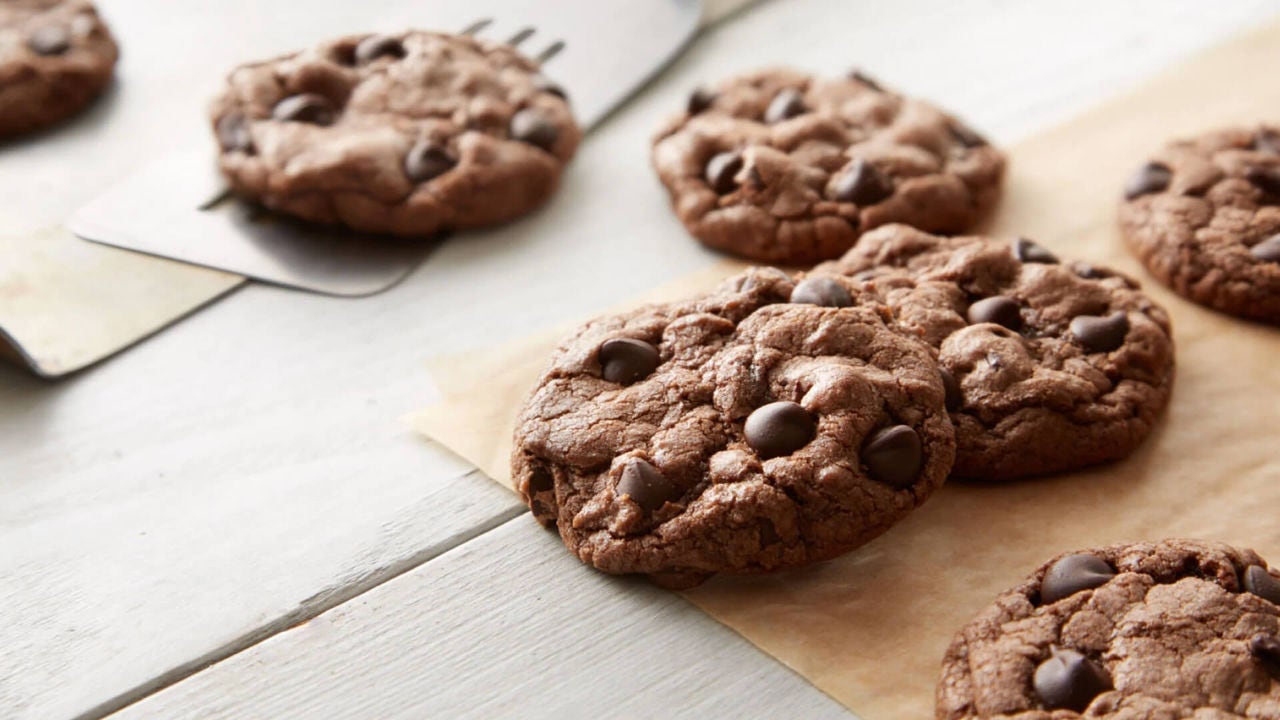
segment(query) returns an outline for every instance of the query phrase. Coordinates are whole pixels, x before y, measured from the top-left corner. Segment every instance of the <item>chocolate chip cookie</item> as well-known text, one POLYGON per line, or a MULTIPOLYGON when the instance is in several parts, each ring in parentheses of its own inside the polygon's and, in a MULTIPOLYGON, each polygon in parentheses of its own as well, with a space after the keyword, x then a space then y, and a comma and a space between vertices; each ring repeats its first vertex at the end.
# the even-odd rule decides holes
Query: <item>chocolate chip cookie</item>
POLYGON ((690 586, 715 573, 767 572, 830 558, 870 541, 924 501, 945 480, 954 455, 954 433, 945 413, 943 383, 928 346, 894 329, 888 308, 843 277, 796 281, 780 270, 759 267, 731 279, 712 293, 684 301, 654 305, 588 323, 559 348, 519 417, 513 454, 513 479, 539 523, 557 528, 566 546, 582 560, 608 573, 642 573, 669 587, 690 586))
POLYGON ((1151 273, 1182 296, 1223 312, 1269 323, 1280 323, 1280 128, 1264 127, 1224 130, 1170 143, 1126 182, 1119 220, 1129 246, 1151 273))
POLYGON ((1280 581, 1254 552, 1208 541, 1167 540, 1100 548, 1062 556, 1041 567, 1022 584, 1005 593, 958 634, 945 655, 937 697, 937 720, 988 719, 1045 720, 1076 717, 1156 720, 1182 718, 1280 718, 1280 581))
POLYGON ((77 113, 90 104, 109 85, 118 56, 118 49, 110 33, 91 3, 85 0, 6 0, 0 3, 0 138, 48 127, 77 113))
POLYGON ((1002 480, 1066 470, 1122 458, 1140 444, 1167 403, 1174 375, 1174 350, 1167 313, 1142 292, 1136 282, 1112 270, 1077 262, 1062 262, 1046 248, 1025 238, 1010 242, 979 237, 939 237, 902 225, 891 225, 870 232, 842 259, 816 267, 813 274, 854 277, 887 300, 902 326, 935 347, 948 384, 948 407, 956 428, 958 452, 953 475, 964 478, 1002 480))
POLYGON ((934 232, 959 232, 970 228, 996 202, 1004 166, 1003 155, 962 122, 927 103, 901 96, 857 72, 841 78, 821 79, 782 68, 752 73, 694 93, 685 112, 668 123, 656 137, 651 159, 680 219, 697 239, 708 246, 755 260, 803 265, 837 257, 852 247, 863 231, 896 221, 934 232))
POLYGON ((212 122, 220 146, 219 167, 239 195, 305 220, 406 237, 431 237, 443 231, 508 222, 541 206, 555 191, 563 168, 574 154, 581 137, 563 90, 539 73, 538 65, 507 46, 466 37, 424 32, 409 32, 396 35, 351 36, 270 61, 242 66, 231 73, 224 93, 212 105, 212 122))

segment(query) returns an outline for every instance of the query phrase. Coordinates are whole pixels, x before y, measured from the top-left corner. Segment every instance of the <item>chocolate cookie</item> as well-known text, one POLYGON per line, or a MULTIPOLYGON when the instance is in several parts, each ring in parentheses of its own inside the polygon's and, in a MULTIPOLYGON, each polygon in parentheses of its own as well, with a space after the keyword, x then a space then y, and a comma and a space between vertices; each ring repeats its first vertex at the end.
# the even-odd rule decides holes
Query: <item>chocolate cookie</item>
POLYGON ((852 276, 886 299, 902 325, 934 346, 949 383, 949 407, 958 438, 955 477, 997 480, 1061 471, 1122 458, 1143 441, 1168 400, 1174 374, 1174 352, 1167 313, 1139 290, 1138 283, 1114 271, 1082 263, 1063 263, 1044 247, 1025 239, 1009 242, 978 237, 937 237, 900 224, 872 230, 842 259, 816 267, 813 273, 852 276))
POLYGON ((510 47, 466 37, 424 32, 410 32, 392 36, 351 36, 270 61, 242 66, 230 74, 224 94, 212 104, 213 126, 221 148, 219 165, 235 191, 268 207, 313 222, 344 225, 355 230, 425 238, 445 230, 485 226, 512 220, 537 208, 552 195, 581 138, 563 91, 541 75, 537 65, 510 47))
POLYGON ((1280 323, 1280 128, 1228 129, 1170 143, 1151 161, 1139 168, 1125 185, 1119 220, 1130 248, 1157 278, 1188 299, 1227 313, 1271 323, 1280 323))
POLYGON ((653 163, 683 224, 705 245, 756 260, 803 265, 837 257, 853 246, 863 231, 896 221, 934 232, 966 231, 996 202, 1005 160, 986 140, 951 116, 930 105, 889 91, 860 73, 828 80, 779 69, 749 74, 694 93, 685 112, 668 123, 654 140, 653 163))
POLYGON ((559 348, 519 417, 513 454, 513 478, 540 523, 557 527, 565 544, 583 561, 609 573, 642 573, 667 586, 689 586, 712 574, 766 572, 831 558, 871 540, 919 505, 945 480, 954 455, 954 434, 945 412, 943 383, 928 347, 893 329, 888 308, 845 279, 821 278, 797 283, 780 270, 759 267, 731 279, 713 293, 685 301, 655 305, 588 323, 559 348))
POLYGON ((1059 557, 1036 571, 1024 583, 1005 593, 961 631, 946 652, 937 697, 937 720, 987 719, 1052 720, 1075 717, 1156 720, 1182 718, 1280 718, 1280 582, 1254 552, 1212 542, 1167 539, 1161 542, 1111 546, 1059 557))
POLYGON ((85 0, 6 0, 0 3, 0 138, 48 127, 79 112, 98 96, 110 82, 118 54, 117 46, 92 4, 85 0))

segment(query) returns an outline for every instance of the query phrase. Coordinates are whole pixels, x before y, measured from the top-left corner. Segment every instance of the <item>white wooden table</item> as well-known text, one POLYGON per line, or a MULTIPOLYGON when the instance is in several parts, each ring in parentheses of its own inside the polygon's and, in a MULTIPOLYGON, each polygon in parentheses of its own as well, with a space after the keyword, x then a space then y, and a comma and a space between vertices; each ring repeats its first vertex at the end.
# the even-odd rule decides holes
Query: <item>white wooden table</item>
POLYGON ((939 101, 1003 143, 1036 131, 1190 53, 1280 11, 1269 2, 924 0, 892 3, 844 0, 772 0, 705 34, 679 63, 589 139, 552 208, 505 231, 450 241, 402 286, 372 299, 347 302, 252 285, 101 367, 51 386, 3 365, 0 379, 0 717, 242 718, 847 716, 845 709, 677 597, 638 582, 607 578, 583 568, 532 522, 515 498, 444 451, 411 435, 400 418, 433 397, 426 358, 508 339, 537 327, 578 317, 715 261, 679 229, 647 164, 647 140, 657 124, 699 82, 762 64, 783 63, 834 72, 857 64, 889 84, 939 101))

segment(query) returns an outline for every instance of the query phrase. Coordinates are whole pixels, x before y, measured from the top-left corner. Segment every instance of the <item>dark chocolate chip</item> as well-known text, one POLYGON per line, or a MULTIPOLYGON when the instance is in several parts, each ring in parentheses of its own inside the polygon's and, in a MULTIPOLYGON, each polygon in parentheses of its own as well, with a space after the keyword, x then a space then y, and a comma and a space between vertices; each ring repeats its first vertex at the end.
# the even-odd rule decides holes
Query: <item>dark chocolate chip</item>
POLYGON ((849 73, 849 78, 858 82, 869 88, 878 92, 882 92, 883 88, 878 82, 860 70, 856 69, 849 73))
POLYGON ((356 64, 363 65, 370 63, 377 59, 384 57, 390 57, 394 59, 400 59, 406 57, 406 50, 401 40, 397 37, 386 35, 375 35, 366 38, 359 42, 355 48, 353 57, 356 64))
POLYGON ((405 171, 410 180, 414 182, 426 182, 447 172, 457 165, 457 160, 452 155, 447 148, 429 140, 423 139, 412 147, 405 157, 404 166, 405 171))
POLYGON ((619 338, 606 341, 600 346, 599 359, 602 369, 602 377, 610 382, 626 385, 632 384, 650 375, 660 365, 660 355, 658 349, 648 342, 630 338, 619 338))
POLYGON ((567 101, 568 99, 567 93, 562 86, 558 84, 541 74, 538 74, 533 77, 533 83, 534 87, 537 91, 557 96, 567 101))
POLYGON ((703 87, 699 87, 692 92, 687 101, 687 112, 691 115, 696 115, 710 108, 718 97, 718 93, 703 87))
POLYGON ((963 394, 959 382, 949 370, 942 368, 940 372, 944 389, 945 405, 947 410, 953 412, 960 409, 963 405, 963 394))
POLYGON ((767 546, 775 544, 782 539, 777 532, 773 523, 767 520, 763 520, 759 523, 760 531, 760 540, 762 546, 767 546))
POLYGON ((847 171, 843 173, 837 181, 834 188, 835 199, 840 202, 851 202, 860 206, 868 206, 878 203, 892 195, 894 188, 893 180, 869 162, 859 158, 854 161, 847 171))
POLYGON ((69 50, 71 45, 71 36, 65 28, 55 25, 46 25, 33 31, 28 40, 28 46, 36 53, 43 56, 61 55, 69 50))
POLYGON ((908 487, 915 483, 923 466, 924 460, 922 444, 919 435, 914 429, 906 425, 895 425, 880 430, 872 434, 862 447, 861 457, 873 479, 899 489, 908 487))
POLYGON ((716 193, 721 195, 731 193, 737 186, 736 175, 740 172, 745 162, 740 152, 731 151, 717 154, 710 159, 705 168, 704 175, 707 182, 716 193))
POLYGON ((1059 263, 1058 257, 1041 245, 1025 238, 1019 238, 1014 242, 1013 249, 1015 258, 1024 263, 1055 264, 1059 263))
POLYGON ((1085 262, 1078 261, 1071 264, 1073 271, 1081 278, 1097 280, 1104 279, 1112 276, 1111 272, 1103 268, 1098 267, 1085 262))
POLYGON ((1264 634, 1255 634, 1249 642, 1250 653, 1257 658, 1274 666, 1280 667, 1280 638, 1264 634))
POLYGON ((1052 647, 1050 656, 1035 669, 1033 685, 1036 694, 1047 709, 1065 709, 1082 713, 1096 697, 1112 688, 1112 682, 1105 669, 1077 651, 1052 647))
POLYGON ((952 120, 949 126, 949 130, 952 136, 964 146, 970 148, 980 147, 988 144, 987 140, 975 131, 956 120, 952 120))
POLYGON ((1256 564, 1247 568, 1244 574, 1243 584, 1245 589, 1249 592, 1275 604, 1280 604, 1280 581, 1272 575, 1264 568, 1256 564))
POLYGON ((1118 311, 1104 317, 1081 315, 1072 319, 1069 326, 1070 331, 1086 351, 1092 353, 1113 351, 1121 346, 1130 328, 1130 323, 1126 312, 1118 311))
POLYGON ((1173 176, 1172 171, 1167 165, 1157 162, 1149 162, 1140 168, 1127 182, 1124 189, 1124 198, 1133 199, 1143 195, 1165 191, 1170 184, 1173 176))
POLYGON ((328 99, 323 96, 312 93, 304 93, 286 97, 277 103, 272 112, 273 118, 279 121, 307 123, 323 126, 331 125, 336 118, 336 111, 328 99))
POLYGON ((775 96, 766 110, 764 116, 764 121, 771 124, 780 122, 802 114, 806 111, 802 93, 794 89, 784 89, 775 96))
POLYGON ((1280 235, 1273 235, 1250 248, 1250 254, 1255 258, 1262 261, 1276 263, 1280 263, 1280 235))
POLYGON ((853 301, 850 293, 843 285, 831 278, 817 276, 804 279, 795 286, 790 296, 790 302, 815 305, 827 307, 847 307, 852 305, 853 301))
POLYGON ((1022 319, 1018 302, 1006 296, 993 296, 974 302, 968 309, 967 317, 969 324, 990 323, 995 323, 1016 332, 1022 327, 1022 319))
POLYGON ((215 126, 215 132, 221 148, 228 152, 237 152, 252 153, 254 146, 247 119, 242 113, 232 112, 219 118, 215 126))
POLYGON ((510 124, 510 133, 512 138, 535 146, 550 151, 558 139, 559 131, 556 126, 536 110, 526 108, 516 113, 512 118, 510 124))
POLYGON ((1049 604, 1084 590, 1096 588, 1110 581, 1116 575, 1115 571, 1106 561, 1092 554, 1075 554, 1064 557, 1053 564, 1047 571, 1041 584, 1040 599, 1042 604, 1049 604))
POLYGON ((816 421, 804 408, 795 402, 779 401, 759 407, 749 415, 744 425, 744 435, 747 442, 763 459, 789 455, 808 444, 816 435, 816 421))
POLYGON ((537 493, 550 491, 554 489, 554 479, 551 473, 546 469, 542 467, 535 467, 532 471, 528 481, 528 489, 530 495, 537 493))
POLYGON ((1280 155, 1280 134, 1268 128, 1263 128, 1255 134, 1252 145, 1255 150, 1271 154, 1280 155))
POLYGON ((621 474, 616 490, 618 496, 627 495, 646 512, 652 512, 661 508, 666 502, 678 499, 681 494, 681 489, 667 478, 653 465, 643 459, 635 458, 628 461, 621 474))
POLYGON ((1273 196, 1280 196, 1280 170, 1273 168, 1252 168, 1246 172, 1245 176, 1247 180, 1265 194, 1273 196))

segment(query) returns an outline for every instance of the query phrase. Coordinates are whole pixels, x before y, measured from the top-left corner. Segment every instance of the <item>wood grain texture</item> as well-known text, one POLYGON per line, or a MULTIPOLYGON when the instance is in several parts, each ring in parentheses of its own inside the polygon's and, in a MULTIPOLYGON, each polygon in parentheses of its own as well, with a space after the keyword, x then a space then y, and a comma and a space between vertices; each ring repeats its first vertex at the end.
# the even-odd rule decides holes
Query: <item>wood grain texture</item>
MULTIPOLYGON (((94 370, 52 386, 10 367, 0 367, 0 605, 0 715, 10 719, 97 716, 384 581, 521 512, 513 496, 436 447, 425 446, 397 419, 432 399, 424 367, 429 357, 493 344, 608 307, 657 284, 719 261, 686 238, 647 165, 647 141, 657 123, 700 81, 775 61, 822 69, 860 64, 890 83, 939 100, 1002 140, 1029 134, 1269 11, 1269 3, 1134 2, 1014 3, 980 0, 864 4, 835 0, 778 0, 748 12, 706 37, 667 75, 587 140, 559 195, 545 211, 507 229, 448 242, 402 285, 379 297, 353 302, 252 286, 94 370)), ((547 635, 520 635, 523 645, 475 644, 474 636, 499 637, 526 608, 530 587, 501 584, 502 593, 483 591, 496 578, 522 571, 506 546, 486 546, 467 561, 476 568, 465 586, 452 572, 419 589, 420 623, 447 636, 432 652, 468 660, 468 669, 498 663, 515 647, 536 660, 551 647, 547 635)), ((678 639, 661 633, 678 611, 669 609, 633 622, 610 609, 630 598, 631 584, 626 591, 557 595, 567 617, 581 617, 597 602, 603 608, 575 639, 617 649, 651 634, 668 654, 721 629, 705 617, 683 625, 678 639)), ((133 33, 160 33, 159 54, 185 52, 190 33, 164 33, 182 7, 209 26, 230 6, 224 1, 101 0, 109 19, 133 18, 133 33)), ((319 35, 295 4, 239 0, 250 58, 308 42, 319 35)), ((357 703, 377 704, 382 685, 365 692, 358 681, 378 663, 431 640, 408 626, 383 629, 405 643, 368 652, 364 665, 317 659, 328 644, 310 644, 300 667, 329 667, 337 676, 307 676, 319 697, 335 682, 357 703)), ((637 716, 660 715, 675 705, 738 707, 741 687, 712 684, 665 686, 632 697, 637 716)), ((189 680, 200 687, 164 709, 194 718, 217 711, 223 697, 218 666, 189 680)), ((481 695, 502 689, 495 676, 476 671, 475 680, 455 672, 413 691, 481 695)), ((369 4, 310 3, 303 14, 319 25, 360 26, 369 4)), ((682 658, 692 678, 730 678, 740 663, 737 650, 682 658)), ((564 677, 621 677, 634 664, 617 650, 571 667, 564 677)), ((548 538, 537 534, 554 585, 567 573, 585 573, 548 538)), ((759 695, 801 693, 784 668, 753 674, 759 695)), ((211 87, 233 56, 226 48, 204 71, 181 80, 211 87)), ((569 686, 556 681, 524 684, 527 709, 569 686)), ((164 61, 125 48, 125 66, 163 74, 164 61)), ((356 632, 352 653, 376 636, 356 632)))
POLYGON ((587 570, 560 550, 558 539, 524 515, 364 595, 112 716, 116 720, 165 719, 312 718, 531 718, 721 718, 740 717, 849 718, 848 711, 673 594, 634 579, 618 580, 587 570))

